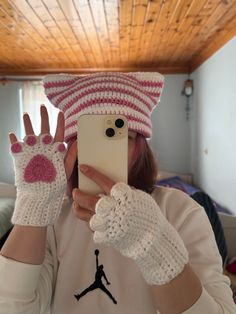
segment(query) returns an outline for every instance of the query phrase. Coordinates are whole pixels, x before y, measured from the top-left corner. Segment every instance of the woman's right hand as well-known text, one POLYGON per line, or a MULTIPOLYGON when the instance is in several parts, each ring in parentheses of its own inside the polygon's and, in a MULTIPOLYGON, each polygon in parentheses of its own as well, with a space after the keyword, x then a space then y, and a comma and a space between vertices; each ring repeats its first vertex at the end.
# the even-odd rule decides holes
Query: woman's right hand
POLYGON ((12 222, 19 225, 40 226, 45 226, 54 223, 59 215, 62 205, 62 201, 66 190, 67 182, 71 175, 76 158, 76 143, 73 143, 67 152, 64 143, 64 116, 61 111, 58 115, 57 125, 54 139, 50 134, 50 129, 48 115, 46 107, 42 106, 40 111, 41 115, 41 132, 39 136, 35 136, 30 118, 28 114, 24 114, 23 118, 26 136, 22 142, 18 141, 14 133, 10 134, 11 149, 14 161, 15 171, 15 183, 17 187, 17 197, 14 212, 12 218, 12 222))
MULTIPOLYGON (((67 180, 69 179, 72 173, 77 157, 77 143, 75 140, 68 148, 64 161, 65 169, 67 180)), ((54 142, 64 142, 64 138, 65 122, 64 115, 62 111, 61 110, 58 114, 56 130, 54 138, 54 142)), ((48 134, 50 133, 50 129, 49 120, 47 109, 46 107, 42 105, 40 109, 41 121, 41 133, 39 134, 48 134)), ((27 135, 34 135, 34 131, 32 125, 29 115, 26 112, 23 116, 24 127, 26 136, 27 135)), ((11 145, 17 142, 18 140, 15 134, 10 132, 9 137, 11 145)))

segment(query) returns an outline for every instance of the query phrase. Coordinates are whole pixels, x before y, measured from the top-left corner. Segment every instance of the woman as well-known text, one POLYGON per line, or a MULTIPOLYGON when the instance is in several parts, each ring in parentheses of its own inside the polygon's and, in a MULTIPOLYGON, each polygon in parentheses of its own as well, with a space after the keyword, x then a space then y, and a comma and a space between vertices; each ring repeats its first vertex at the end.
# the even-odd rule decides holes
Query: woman
POLYGON ((16 204, 12 220, 14 227, 1 252, 0 261, 0 313, 51 313, 55 314, 76 313, 172 313, 236 313, 228 280, 222 273, 221 260, 208 219, 203 209, 185 194, 177 190, 154 186, 156 171, 154 160, 145 138, 151 137, 151 112, 159 100, 163 84, 163 77, 157 73, 98 73, 85 76, 75 76, 69 75, 49 76, 44 80, 45 92, 52 103, 64 112, 59 113, 55 138, 51 138, 47 112, 45 107, 41 107, 41 133, 39 137, 35 136, 28 114, 23 115, 26 135, 23 143, 17 141, 15 134, 10 134, 11 147, 15 164, 17 192, 16 204), (114 182, 103 174, 87 165, 80 165, 80 170, 103 189, 105 195, 93 196, 84 193, 76 187, 77 178, 76 123, 78 116, 86 113, 118 113, 127 116, 129 127, 129 185, 114 182), (66 186, 73 197, 63 201, 66 186), (63 143, 64 139, 69 144, 67 153, 63 143))

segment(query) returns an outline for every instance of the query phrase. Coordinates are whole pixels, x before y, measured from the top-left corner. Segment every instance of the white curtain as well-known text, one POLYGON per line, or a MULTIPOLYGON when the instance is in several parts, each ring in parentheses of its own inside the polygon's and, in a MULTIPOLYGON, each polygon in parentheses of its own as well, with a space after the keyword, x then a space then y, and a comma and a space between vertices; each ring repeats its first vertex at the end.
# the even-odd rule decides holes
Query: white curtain
MULTIPOLYGON (((37 136, 40 132, 41 123, 40 112, 40 107, 43 103, 47 108, 49 116, 50 128, 50 133, 54 136, 56 128, 57 117, 59 110, 52 105, 47 98, 44 92, 43 85, 41 81, 28 81, 23 83, 21 94, 21 112, 22 114, 26 112, 29 114, 33 127, 35 133, 37 136)), ((22 138, 25 135, 24 130, 23 123, 21 128, 22 138)), ((22 122, 22 117, 21 120, 22 122)))

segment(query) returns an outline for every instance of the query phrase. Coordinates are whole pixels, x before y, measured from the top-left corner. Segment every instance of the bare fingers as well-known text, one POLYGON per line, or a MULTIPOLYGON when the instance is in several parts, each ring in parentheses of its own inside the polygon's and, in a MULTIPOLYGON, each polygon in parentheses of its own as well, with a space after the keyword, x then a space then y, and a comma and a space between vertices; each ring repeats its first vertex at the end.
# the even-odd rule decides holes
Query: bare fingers
MULTIPOLYGON (((57 125, 55 133, 54 142, 64 142, 64 134, 65 124, 64 115, 62 111, 61 110, 58 114, 57 121, 57 125)), ((41 122, 41 134, 50 134, 50 129, 49 118, 47 108, 43 105, 42 104, 40 108, 41 122)), ((27 135, 29 134, 33 134, 33 128, 29 117, 28 114, 25 114, 24 117, 26 133, 27 135), (32 132, 32 133, 28 133, 31 132, 32 132)))
POLYGON ((93 181, 98 184, 107 195, 109 195, 111 189, 115 183, 115 182, 105 175, 94 168, 90 166, 86 165, 80 165, 80 168, 81 172, 93 181))
POLYGON ((24 113, 23 118, 24 126, 26 135, 30 135, 34 134, 34 132, 30 118, 28 114, 26 113, 24 113))
POLYGON ((73 193, 73 198, 76 204, 77 204, 81 207, 85 208, 95 213, 95 207, 97 202, 100 198, 97 196, 87 194, 83 192, 78 189, 74 189, 72 195, 73 193))
POLYGON ((13 144, 18 141, 16 135, 13 133, 9 133, 9 139, 11 144, 13 144))
POLYGON ((57 142, 64 142, 64 138, 65 122, 64 115, 62 111, 60 111, 58 115, 57 121, 57 125, 55 135, 54 141, 57 142))
POLYGON ((89 223, 89 222, 91 218, 94 214, 95 213, 87 209, 81 207, 77 204, 74 201, 73 205, 73 209, 74 213, 77 218, 86 222, 89 223))
POLYGON ((88 222, 95 213, 95 208, 96 204, 99 199, 99 197, 91 195, 89 195, 80 191, 79 189, 74 189, 73 192, 73 196, 74 202, 73 206, 74 212, 75 214, 78 218, 88 222))
MULTIPOLYGON (((34 134, 34 132, 30 118, 28 114, 26 113, 24 113, 23 118, 24 127, 26 135, 30 135, 34 134)), ((15 134, 13 133, 9 133, 9 139, 11 144, 13 144, 17 142, 18 140, 15 134)))
POLYGON ((40 108, 41 122, 41 134, 49 134, 50 132, 49 119, 47 109, 46 107, 42 105, 40 108))

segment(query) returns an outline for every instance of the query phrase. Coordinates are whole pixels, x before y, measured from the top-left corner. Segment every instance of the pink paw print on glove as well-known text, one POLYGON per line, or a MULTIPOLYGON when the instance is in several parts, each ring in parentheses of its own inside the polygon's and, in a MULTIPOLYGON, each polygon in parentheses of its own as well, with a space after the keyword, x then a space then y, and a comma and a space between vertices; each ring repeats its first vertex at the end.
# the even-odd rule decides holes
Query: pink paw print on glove
MULTIPOLYGON (((17 142, 11 145, 11 150, 14 155, 17 155, 24 152, 24 148, 28 148, 26 150, 32 154, 32 152, 36 154, 29 160, 24 170, 23 177, 25 182, 30 183, 41 182, 50 183, 54 181, 57 173, 56 169, 52 161, 48 158, 47 153, 50 152, 50 155, 54 155, 57 152, 64 153, 66 149, 64 143, 53 143, 53 137, 49 134, 44 134, 38 137, 34 135, 29 135, 24 138, 24 143, 17 142), (42 148, 46 148, 47 152, 44 154, 42 148), (54 150, 50 150, 53 145, 54 150)), ((27 154, 25 157, 27 158, 27 154)))

